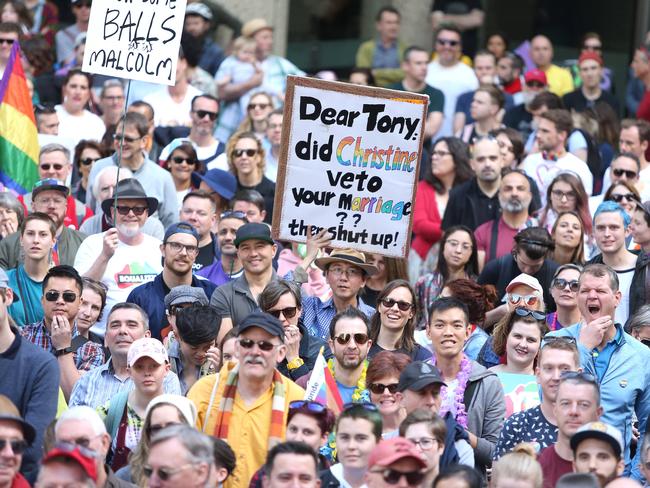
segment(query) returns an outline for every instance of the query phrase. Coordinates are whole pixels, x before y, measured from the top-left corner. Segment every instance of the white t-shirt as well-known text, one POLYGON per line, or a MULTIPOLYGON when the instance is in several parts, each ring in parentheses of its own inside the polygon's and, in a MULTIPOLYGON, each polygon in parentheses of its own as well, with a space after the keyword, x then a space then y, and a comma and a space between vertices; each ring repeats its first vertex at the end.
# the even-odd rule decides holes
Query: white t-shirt
POLYGON ((183 100, 178 103, 172 99, 167 88, 159 90, 144 97, 144 101, 152 105, 154 109, 154 122, 156 126, 184 126, 191 127, 191 121, 190 115, 191 107, 191 102, 194 97, 203 94, 200 90, 188 84, 186 95, 183 100))
POLYGON ((630 289, 635 269, 634 267, 627 270, 620 271, 616 271, 619 281, 619 290, 621 291, 622 297, 619 305, 616 309, 615 316, 615 322, 621 324, 625 324, 627 321, 629 313, 629 299, 630 289))
POLYGON ((593 186, 593 176, 585 162, 580 159, 571 153, 567 153, 555 161, 544 160, 541 152, 527 156, 523 162, 521 167, 537 184, 542 201, 542 205, 546 205, 546 196, 548 187, 556 175, 562 172, 571 172, 577 175, 580 179, 588 195, 591 195, 593 186))
POLYGON ((441 65, 435 60, 428 64, 426 79, 425 80, 427 84, 442 91, 444 95, 444 118, 442 126, 435 137, 453 136, 453 119, 456 107, 457 98, 463 93, 476 90, 479 84, 475 74, 471 68, 462 62, 457 63, 451 67, 445 67, 441 65))
POLYGON ((59 119, 59 136, 70 139, 76 144, 83 139, 101 141, 106 129, 105 125, 101 118, 87 110, 83 111, 81 116, 73 116, 61 105, 54 106, 59 119))
MULTIPOLYGON (((161 241, 144 233, 142 243, 134 246, 128 245, 120 241, 113 256, 109 260, 104 274, 101 280, 108 290, 107 294, 106 311, 110 310, 114 304, 125 301, 132 290, 142 284, 153 280, 162 270, 160 246, 161 241)), ((102 252, 104 232, 89 236, 81 243, 75 258, 74 266, 81 275, 88 271, 102 252)), ((103 336, 105 329, 105 321, 108 314, 104 313, 102 319, 91 329, 103 336)))

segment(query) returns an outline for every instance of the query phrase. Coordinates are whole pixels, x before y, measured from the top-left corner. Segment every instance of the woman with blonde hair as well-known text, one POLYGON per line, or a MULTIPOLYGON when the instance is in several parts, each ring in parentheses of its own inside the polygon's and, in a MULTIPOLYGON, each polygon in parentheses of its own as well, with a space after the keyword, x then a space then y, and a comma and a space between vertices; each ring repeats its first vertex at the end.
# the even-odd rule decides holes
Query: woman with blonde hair
POLYGON ((543 484, 543 473, 540 465, 536 458, 535 448, 530 444, 522 443, 514 447, 511 452, 506 454, 493 463, 491 480, 489 484, 490 488, 504 488, 517 485, 516 486, 520 488, 542 488, 543 484))

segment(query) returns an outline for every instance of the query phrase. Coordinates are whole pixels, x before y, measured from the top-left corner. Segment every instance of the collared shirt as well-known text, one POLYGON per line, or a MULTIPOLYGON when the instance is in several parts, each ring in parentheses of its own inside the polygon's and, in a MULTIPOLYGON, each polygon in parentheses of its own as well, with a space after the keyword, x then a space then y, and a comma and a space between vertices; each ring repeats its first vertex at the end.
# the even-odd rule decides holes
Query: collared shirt
MULTIPOLYGON (((303 322, 309 333, 324 340, 329 339, 329 332, 330 324, 337 312, 333 297, 323 303, 318 297, 308 296, 303 296, 302 301, 303 310, 302 317, 303 322)), ((361 298, 358 298, 358 309, 365 314, 370 319, 375 312, 374 308, 365 304, 361 298)))
POLYGON ((401 63, 400 60, 398 47, 398 43, 396 40, 387 47, 386 48, 380 39, 376 39, 375 48, 373 55, 372 68, 399 68, 401 63))
MULTIPOLYGON (((76 367, 79 371, 89 371, 100 366, 104 363, 104 352, 101 345, 91 341, 87 341, 74 352, 74 360, 76 367)), ((51 335, 45 326, 44 319, 36 323, 27 325, 21 330, 21 334, 24 338, 54 355, 55 349, 51 340, 51 335)), ((76 325, 72 325, 72 339, 79 334, 76 325)))
MULTIPOLYGON (((244 273, 240 277, 221 286, 216 289, 210 298, 210 305, 216 309, 221 318, 230 318, 234 328, 246 317, 251 313, 259 309, 256 299, 252 294, 244 273)), ((270 281, 278 279, 274 270, 270 281)))
MULTIPOLYGON (((99 407, 103 405, 115 395, 124 389, 131 389, 133 383, 130 377, 122 379, 115 375, 115 371, 112 366, 112 361, 110 358, 106 363, 99 367, 92 370, 81 377, 76 383, 71 393, 69 404, 70 407, 78 405, 87 405, 93 408, 99 407)), ((163 381, 163 389, 165 393, 181 395, 181 390, 178 378, 174 373, 170 372, 165 377, 163 381)))
MULTIPOLYGON (((168 354, 171 366, 171 371, 177 375, 179 379, 182 395, 186 395, 190 388, 185 381, 183 373, 184 371, 184 366, 179 342, 175 339, 173 331, 168 336, 169 340, 168 345, 168 354)), ((195 371, 195 376, 197 380, 203 375, 208 374, 209 368, 204 368, 194 367, 195 371)))
POLYGON ((594 361, 596 373, 600 382, 603 378, 607 369, 612 356, 614 352, 619 346, 623 337, 621 327, 616 327, 616 334, 612 340, 608 341, 602 351, 599 351, 597 347, 593 349, 591 353, 594 361))

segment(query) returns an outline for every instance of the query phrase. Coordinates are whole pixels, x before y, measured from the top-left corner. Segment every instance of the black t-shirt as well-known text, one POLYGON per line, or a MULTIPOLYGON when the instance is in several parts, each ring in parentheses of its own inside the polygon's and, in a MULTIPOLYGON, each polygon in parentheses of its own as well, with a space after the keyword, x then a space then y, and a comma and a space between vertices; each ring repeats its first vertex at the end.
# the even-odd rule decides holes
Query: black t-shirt
POLYGON ((193 270, 197 271, 201 269, 206 266, 213 264, 217 257, 215 253, 216 244, 213 239, 207 244, 199 248, 199 252, 193 265, 193 270))
POLYGON ((583 112, 589 108, 593 108, 597 102, 604 102, 610 105, 617 115, 619 112, 619 104, 617 99, 610 93, 606 91, 603 91, 598 99, 594 100, 588 100, 584 95, 580 88, 563 96, 563 101, 564 105, 567 110, 574 110, 578 112, 583 112))
POLYGON ((237 187, 237 191, 244 190, 256 190, 264 197, 266 214, 264 221, 265 222, 270 224, 272 221, 272 217, 274 205, 275 191, 275 184, 265 176, 264 176, 262 180, 258 185, 251 187, 242 186, 238 181, 237 187))
POLYGON ((519 131, 525 142, 532 131, 532 114, 526 110, 524 104, 520 104, 506 111, 504 116, 503 123, 507 127, 512 128, 519 131))
MULTIPOLYGON (((441 11, 446 14, 453 15, 459 15, 468 14, 473 10, 483 10, 480 0, 434 0, 432 8, 432 12, 437 11, 441 11)), ((463 53, 472 58, 478 49, 478 28, 473 28, 475 29, 467 30, 462 33, 463 53)))

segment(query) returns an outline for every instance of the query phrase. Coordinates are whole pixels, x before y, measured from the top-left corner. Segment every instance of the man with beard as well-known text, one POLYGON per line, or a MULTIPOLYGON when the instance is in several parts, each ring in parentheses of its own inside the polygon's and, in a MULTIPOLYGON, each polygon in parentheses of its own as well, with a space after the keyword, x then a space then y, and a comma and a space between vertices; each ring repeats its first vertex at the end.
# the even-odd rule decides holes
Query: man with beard
POLYGON ((184 29, 184 34, 189 35, 197 45, 201 45, 201 54, 199 62, 199 66, 211 75, 216 73, 225 56, 223 51, 210 37, 209 33, 213 17, 211 10, 205 4, 197 2, 188 4, 185 12, 184 29))
POLYGON ((146 311, 150 321, 150 331, 153 338, 162 339, 161 331, 168 325, 165 311, 164 298, 175 286, 186 285, 203 289, 208 297, 217 287, 209 281, 195 277, 192 272, 192 267, 198 253, 199 234, 189 223, 180 222, 169 227, 166 232, 160 248, 163 260, 163 270, 151 281, 133 289, 127 298, 127 302, 134 303, 140 306, 146 311))
MULTIPOLYGON (((105 199, 102 203, 102 209, 105 214, 110 216, 116 226, 105 232, 89 236, 81 245, 75 259, 74 267, 83 275, 102 282, 107 288, 107 308, 111 309, 114 304, 125 301, 134 288, 153 279, 162 269, 160 258, 160 241, 142 232, 142 228, 149 215, 153 214, 158 209, 158 200, 152 197, 148 197, 139 181, 134 178, 118 181, 113 197, 105 199)), ((94 327, 98 334, 103 335, 106 323, 103 316, 94 327)))
POLYGON ((502 175, 498 196, 502 212, 499 218, 481 224, 475 231, 475 237, 477 242, 479 269, 482 269, 484 264, 494 259, 508 254, 511 250, 515 235, 520 231, 526 228, 538 225, 537 220, 529 215, 528 208, 533 199, 529 180, 526 175, 520 170, 507 169, 502 175))
POLYGON ((510 51, 506 51, 502 57, 498 59, 496 64, 497 84, 502 88, 505 93, 512 95, 514 104, 517 105, 523 103, 523 91, 522 74, 524 65, 523 60, 520 56, 510 51))
POLYGON ((248 488, 250 479, 264 463, 268 450, 285 438, 287 419, 290 403, 295 400, 303 400, 305 391, 276 370, 276 364, 282 361, 286 354, 284 330, 282 323, 270 314, 253 312, 238 324, 237 349, 239 363, 227 362, 218 375, 209 375, 198 380, 190 390, 187 396, 198 407, 197 428, 203 432, 226 441, 237 454, 236 469, 223 485, 227 488, 248 488))
POLYGON ((573 470, 578 473, 592 473, 596 475, 602 488, 622 474, 624 467, 624 462, 622 458, 623 444, 622 436, 619 430, 602 422, 591 422, 584 425, 571 437, 570 444, 574 454, 573 463, 573 470))
POLYGON ((602 58, 598 53, 592 52, 583 52, 578 59, 578 67, 582 85, 574 91, 563 96, 563 102, 566 109, 578 112, 584 112, 589 108, 593 108, 598 102, 609 104, 616 114, 620 114, 620 109, 619 104, 615 96, 611 93, 602 89, 601 82, 604 70, 604 63, 602 58))
POLYGON ((240 277, 243 272, 242 264, 238 257, 237 249, 234 243, 238 229, 249 221, 242 212, 228 211, 221 215, 217 228, 217 238, 221 255, 220 259, 211 265, 203 268, 197 272, 198 276, 205 278, 218 286, 240 277))

